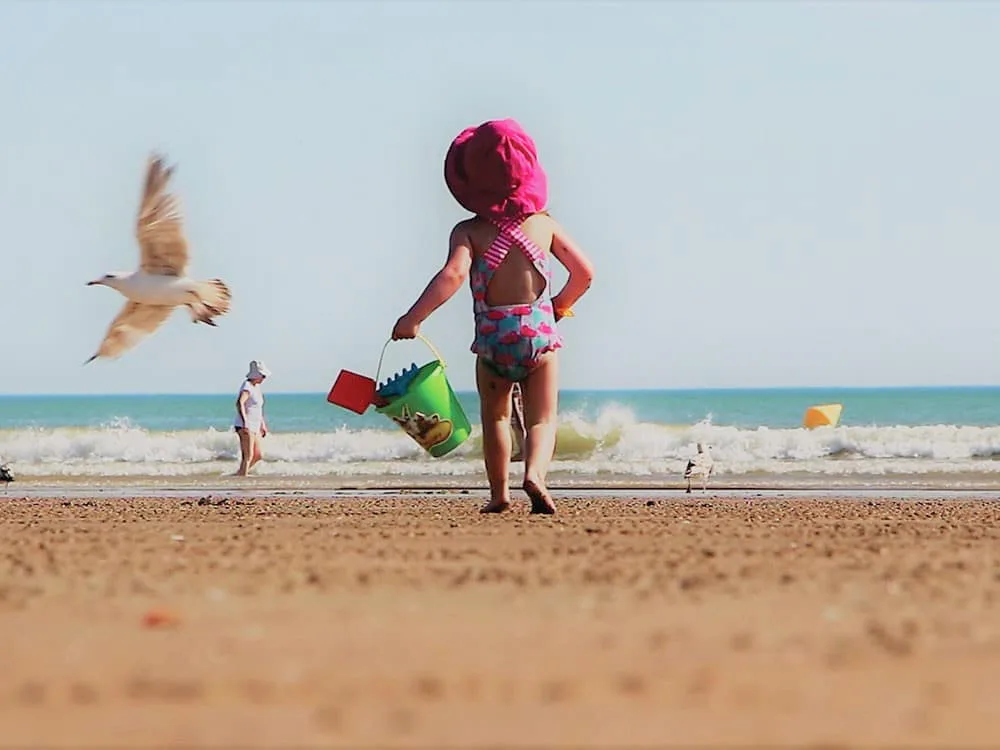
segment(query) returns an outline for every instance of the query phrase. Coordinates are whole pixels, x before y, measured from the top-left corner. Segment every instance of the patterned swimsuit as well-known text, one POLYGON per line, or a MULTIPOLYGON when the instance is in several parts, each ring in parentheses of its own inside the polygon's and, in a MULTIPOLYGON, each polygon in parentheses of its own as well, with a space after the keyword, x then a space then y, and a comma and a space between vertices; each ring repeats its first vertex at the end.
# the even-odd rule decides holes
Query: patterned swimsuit
POLYGON ((501 221, 492 221, 498 229, 497 237, 484 254, 474 260, 470 275, 476 331, 471 350, 481 358, 486 366, 497 375, 514 382, 522 381, 537 364, 542 354, 560 348, 564 343, 556 327, 551 299, 551 272, 547 255, 520 229, 527 215, 501 221), (486 303, 487 288, 496 270, 515 245, 525 254, 545 280, 545 287, 535 302, 522 304, 491 306, 486 303))

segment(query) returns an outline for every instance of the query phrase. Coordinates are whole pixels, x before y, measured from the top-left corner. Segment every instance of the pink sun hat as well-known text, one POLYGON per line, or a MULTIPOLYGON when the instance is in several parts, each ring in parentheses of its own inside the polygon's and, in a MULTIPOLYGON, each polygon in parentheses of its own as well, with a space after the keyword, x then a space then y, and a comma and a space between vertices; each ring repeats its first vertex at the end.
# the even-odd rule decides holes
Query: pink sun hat
POLYGON ((458 203, 472 213, 489 218, 513 217, 543 211, 547 202, 547 177, 538 160, 535 143, 514 119, 490 120, 476 127, 465 128, 451 143, 445 159, 445 179, 449 190, 458 203))

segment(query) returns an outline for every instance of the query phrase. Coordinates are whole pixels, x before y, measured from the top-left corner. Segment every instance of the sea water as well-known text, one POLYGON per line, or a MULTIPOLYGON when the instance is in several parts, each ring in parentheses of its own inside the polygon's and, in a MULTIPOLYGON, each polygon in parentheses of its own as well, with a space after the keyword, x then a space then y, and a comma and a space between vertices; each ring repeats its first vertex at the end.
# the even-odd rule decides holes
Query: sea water
MULTIPOLYGON (((733 485, 793 485, 807 480, 812 486, 922 481, 949 487, 1000 482, 1000 387, 956 387, 951 388, 569 391, 560 393, 558 443, 552 476, 594 485, 675 483, 699 441, 709 446, 716 463, 716 480, 733 485), (824 403, 844 404, 840 425, 810 430, 800 427, 806 407, 824 403)), ((8 462, 19 478, 216 477, 232 472, 238 457, 238 442, 232 428, 235 406, 233 394, 212 395, 0 396, 0 462, 8 462)), ((341 480, 355 478, 482 483, 481 431, 476 425, 472 438, 448 457, 434 460, 392 422, 372 409, 360 416, 326 403, 325 394, 264 393, 270 434, 264 441, 264 459, 255 472, 262 476, 341 480)), ((477 423, 479 401, 473 392, 458 395, 472 422, 477 423)))

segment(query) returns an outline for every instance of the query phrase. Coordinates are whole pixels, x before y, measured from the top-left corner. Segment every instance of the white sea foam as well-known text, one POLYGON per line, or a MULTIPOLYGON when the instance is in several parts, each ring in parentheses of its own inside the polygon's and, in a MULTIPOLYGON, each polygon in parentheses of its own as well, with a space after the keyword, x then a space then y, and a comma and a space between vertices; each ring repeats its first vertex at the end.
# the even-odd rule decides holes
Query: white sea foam
MULTIPOLYGON (((667 425, 638 422, 629 410, 611 404, 590 421, 575 413, 561 415, 554 471, 573 474, 668 478, 680 474, 699 441, 711 446, 718 475, 784 474, 801 473, 834 476, 944 473, 999 475, 1000 426, 851 426, 813 430, 760 428, 750 429, 712 425, 709 419, 690 425, 667 425)), ((171 476, 215 474, 231 471, 238 457, 237 437, 229 430, 150 432, 119 419, 100 428, 21 429, 0 431, 0 457, 23 476, 171 476)), ((260 474, 294 476, 462 476, 481 473, 481 439, 478 428, 468 442, 445 459, 431 459, 401 430, 389 428, 325 432, 273 433, 264 440, 265 461, 259 467, 260 474)))

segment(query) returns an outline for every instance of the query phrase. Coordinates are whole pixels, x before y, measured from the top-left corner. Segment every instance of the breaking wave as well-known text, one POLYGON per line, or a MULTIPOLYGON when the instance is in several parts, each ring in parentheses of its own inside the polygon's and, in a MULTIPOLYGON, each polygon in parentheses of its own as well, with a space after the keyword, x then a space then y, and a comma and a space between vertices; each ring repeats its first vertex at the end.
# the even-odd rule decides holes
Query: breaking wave
MULTIPOLYGON (((638 421, 630 409, 608 404, 591 421, 574 412, 561 415, 553 472, 638 478, 678 475, 699 441, 710 446, 718 476, 798 473, 826 475, 955 473, 1000 475, 1000 426, 929 425, 925 426, 850 426, 816 429, 743 428, 713 425, 709 419, 683 426, 638 421)), ((39 428, 0 430, 0 458, 24 476, 191 476, 229 472, 239 457, 236 436, 228 430, 149 431, 121 419, 97 428, 39 428)), ((293 476, 460 476, 482 473, 481 432, 476 428, 471 439, 445 459, 431 459, 403 432, 388 426, 384 429, 341 429, 329 432, 272 433, 264 441, 265 461, 258 467, 259 474, 293 476)))

